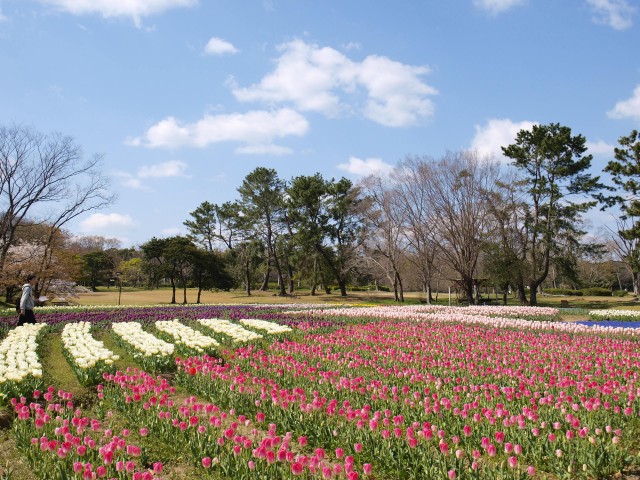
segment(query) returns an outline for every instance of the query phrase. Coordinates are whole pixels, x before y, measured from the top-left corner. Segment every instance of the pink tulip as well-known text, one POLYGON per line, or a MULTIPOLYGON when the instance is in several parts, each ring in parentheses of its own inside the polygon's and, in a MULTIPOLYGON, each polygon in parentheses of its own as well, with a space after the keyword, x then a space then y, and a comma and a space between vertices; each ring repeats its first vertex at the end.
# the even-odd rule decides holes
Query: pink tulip
POLYGON ((292 463, 290 468, 292 474, 297 476, 302 474, 304 470, 304 467, 299 462, 295 462, 293 463, 292 463))

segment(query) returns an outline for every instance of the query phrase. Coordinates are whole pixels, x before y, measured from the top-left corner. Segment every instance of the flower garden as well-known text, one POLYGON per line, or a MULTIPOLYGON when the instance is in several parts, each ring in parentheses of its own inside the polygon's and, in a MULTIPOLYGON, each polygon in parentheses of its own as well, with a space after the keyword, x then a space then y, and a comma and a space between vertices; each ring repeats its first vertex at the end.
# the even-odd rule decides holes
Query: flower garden
MULTIPOLYGON (((0 407, 8 412, 16 454, 39 479, 167 479, 190 478, 227 479, 431 479, 620 478, 640 471, 640 329, 591 327, 558 321, 558 310, 514 307, 365 307, 332 308, 314 305, 268 306, 192 306, 133 308, 52 309, 36 313, 40 324, 15 327, 15 317, 0 317, 0 407), (58 347, 65 363, 49 372, 48 361, 58 347), (73 376, 59 386, 64 368, 73 376)), ((1 478, 12 478, 11 468, 0 465, 1 478)))

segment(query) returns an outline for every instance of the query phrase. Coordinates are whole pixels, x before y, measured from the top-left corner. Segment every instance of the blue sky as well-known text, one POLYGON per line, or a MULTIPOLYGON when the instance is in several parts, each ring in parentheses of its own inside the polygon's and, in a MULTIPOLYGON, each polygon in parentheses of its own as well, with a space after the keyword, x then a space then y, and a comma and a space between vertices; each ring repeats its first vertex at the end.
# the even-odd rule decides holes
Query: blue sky
MULTIPOLYGON (((0 124, 26 124, 44 133, 57 132, 72 136, 88 155, 104 154, 103 172, 110 176, 119 200, 108 209, 78 218, 69 228, 73 233, 120 238, 125 246, 140 244, 151 238, 186 233, 182 223, 202 201, 220 203, 238 198, 236 190, 246 175, 260 165, 275 168, 283 179, 320 172, 327 178, 346 176, 354 181, 368 173, 386 171, 409 154, 438 157, 448 150, 477 149, 482 153, 500 155, 500 146, 511 143, 517 131, 537 123, 558 122, 585 136, 594 156, 593 171, 600 174, 619 137, 640 126, 640 4, 635 0, 324 0, 0 0, 0 124)), ((604 219, 603 214, 592 212, 594 223, 604 219)))

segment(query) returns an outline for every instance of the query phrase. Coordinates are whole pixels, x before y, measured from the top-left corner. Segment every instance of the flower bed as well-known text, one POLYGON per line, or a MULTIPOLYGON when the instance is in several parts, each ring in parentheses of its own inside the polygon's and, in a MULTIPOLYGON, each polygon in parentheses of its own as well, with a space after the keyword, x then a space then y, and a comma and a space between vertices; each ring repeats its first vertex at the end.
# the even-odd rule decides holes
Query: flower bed
POLYGON ((323 319, 335 317, 339 319, 346 317, 357 319, 400 319, 416 321, 428 321, 442 323, 461 323, 480 324, 488 326, 525 330, 545 330, 570 333, 603 334, 608 335, 613 334, 640 337, 640 330, 631 328, 615 328, 604 326, 587 326, 572 322, 561 322, 526 320, 513 318, 491 317, 479 315, 464 315, 465 307, 460 307, 447 313, 425 313, 411 308, 397 307, 375 307, 373 308, 359 308, 339 309, 327 311, 323 310, 307 312, 306 315, 311 315, 323 319))
POLYGON ((17 395, 21 395, 26 392, 35 390, 41 386, 42 368, 37 354, 38 342, 46 329, 45 324, 26 324, 10 331, 6 338, 0 344, 0 402, 17 395))
POLYGON ((149 435, 167 442, 197 469, 195 478, 230 479, 246 479, 257 478, 286 480, 301 476, 305 478, 337 478, 358 479, 353 456, 339 452, 333 453, 308 443, 305 437, 295 437, 290 433, 277 433, 283 430, 262 413, 249 417, 236 408, 224 409, 213 403, 200 402, 194 397, 187 398, 180 404, 173 403, 170 396, 174 389, 166 379, 156 378, 145 372, 131 370, 125 373, 105 376, 105 396, 114 402, 117 408, 133 421, 147 430, 149 435))
POLYGON ((370 471, 375 478, 423 479, 428 478, 519 478, 530 475, 566 476, 568 472, 583 472, 588 478, 603 478, 617 473, 629 460, 625 449, 634 439, 639 425, 640 399, 640 352, 637 341, 533 331, 520 331, 476 324, 389 321, 343 327, 330 334, 310 334, 302 341, 275 342, 267 351, 250 346, 238 349, 228 365, 207 356, 180 360, 177 380, 187 388, 205 396, 221 408, 233 407, 250 417, 265 415, 281 428, 327 450, 352 454, 354 471, 370 471))
POLYGON ((263 336, 255 332, 253 332, 227 320, 221 319, 199 319, 198 322, 205 327, 213 332, 223 334, 236 342, 247 342, 260 339, 263 336))
POLYGON ((61 337, 64 354, 75 373, 80 383, 84 385, 93 385, 100 382, 104 371, 110 371, 113 367, 113 362, 119 359, 119 356, 114 354, 111 350, 105 348, 103 342, 96 340, 91 334, 91 325, 87 322, 80 322, 66 324, 62 332, 61 337))
POLYGON ((189 355, 198 354, 206 352, 212 352, 219 344, 216 339, 205 335, 187 326, 182 324, 176 319, 171 321, 157 321, 155 324, 157 330, 166 334, 174 340, 177 347, 181 349, 183 354, 189 355))
POLYGON ((595 320, 611 320, 634 321, 640 321, 640 310, 627 310, 607 309, 605 310, 595 310, 589 311, 589 315, 590 319, 595 320))
POLYGON ((169 370, 173 365, 173 361, 174 345, 164 341, 143 330, 141 324, 137 322, 124 322, 112 324, 112 329, 118 338, 121 346, 131 353, 134 358, 141 363, 145 369, 154 370, 169 370))
MULTIPOLYGON (((265 479, 322 478, 422 480, 432 478, 482 479, 567 478, 616 478, 625 476, 640 446, 640 345, 638 339, 614 329, 595 330, 578 325, 454 313, 427 313, 414 308, 322 309, 322 313, 264 312, 273 333, 275 323, 287 323, 295 328, 271 343, 271 334, 226 349, 221 358, 205 355, 173 358, 176 351, 147 363, 160 371, 168 359, 178 367, 176 375, 152 375, 136 369, 106 374, 97 389, 98 401, 86 403, 96 409, 93 414, 79 411, 63 391, 59 398, 35 399, 52 419, 45 420, 38 408, 18 399, 14 429, 20 446, 39 478, 80 478, 84 477, 145 478, 265 479), (152 456, 162 461, 156 473, 152 456), (80 459, 77 447, 87 447, 80 459), (129 438, 124 433, 128 427, 134 432, 129 438)), ((158 340, 137 324, 116 323, 112 330, 130 328, 118 336, 150 345, 158 340)), ((139 350, 119 339, 132 353, 139 350)))
POLYGON ((290 327, 276 323, 264 320, 256 319, 240 319, 240 323, 246 326, 256 329, 264 331, 268 334, 277 334, 286 333, 292 331, 290 327))
POLYGON ((549 321, 558 320, 560 309, 545 307, 511 306, 469 306, 465 307, 432 305, 411 305, 409 306, 389 306, 355 307, 328 309, 323 308, 297 312, 295 313, 310 313, 318 315, 325 314, 335 316, 342 316, 377 317, 381 315, 385 318, 403 318, 421 313, 433 313, 445 315, 475 315, 487 317, 513 318, 526 320, 549 321))
POLYGON ((147 458, 144 448, 128 440, 129 430, 124 430, 115 435, 112 429, 105 426, 100 419, 85 416, 81 410, 74 405, 71 394, 63 391, 55 392, 54 387, 49 387, 48 391, 42 395, 37 391, 33 393, 34 402, 18 401, 13 402, 15 415, 14 430, 17 446, 24 454, 33 472, 41 479, 47 480, 62 479, 111 478, 141 480, 152 480, 164 470, 161 462, 152 462, 147 458), (142 466, 143 459, 153 467, 147 469, 142 466))

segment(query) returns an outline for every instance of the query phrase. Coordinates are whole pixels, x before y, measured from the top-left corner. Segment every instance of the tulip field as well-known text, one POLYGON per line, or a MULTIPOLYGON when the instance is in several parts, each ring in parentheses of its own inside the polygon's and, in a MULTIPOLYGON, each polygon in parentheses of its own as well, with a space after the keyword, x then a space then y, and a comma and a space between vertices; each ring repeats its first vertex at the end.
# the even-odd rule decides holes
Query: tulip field
POLYGON ((557 309, 513 307, 364 306, 334 307, 301 305, 62 308, 36 312, 39 324, 16 327, 14 316, 0 317, 0 407, 9 419, 6 445, 14 449, 3 457, 28 465, 29 478, 0 463, 0 478, 75 479, 374 479, 570 479, 637 478, 640 468, 640 329, 585 326, 561 321, 557 309), (55 368, 48 368, 56 354, 62 360, 55 368))

